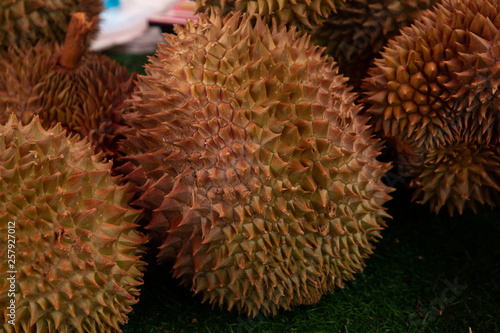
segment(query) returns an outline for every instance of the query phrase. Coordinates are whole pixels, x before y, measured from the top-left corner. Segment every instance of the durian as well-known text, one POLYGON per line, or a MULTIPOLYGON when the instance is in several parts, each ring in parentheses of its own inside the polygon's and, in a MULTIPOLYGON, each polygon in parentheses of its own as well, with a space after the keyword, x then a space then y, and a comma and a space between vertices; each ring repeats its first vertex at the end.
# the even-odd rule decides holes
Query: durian
POLYGON ((401 27, 409 26, 426 9, 430 8, 440 0, 350 0, 343 6, 339 7, 337 11, 330 14, 327 20, 314 31, 312 39, 314 43, 326 47, 326 52, 338 62, 340 72, 350 78, 350 83, 357 87, 361 86, 361 81, 366 75, 368 69, 374 59, 386 44, 389 39, 397 35, 401 27))
POLYGON ((2 275, 0 286, 0 331, 10 333, 58 332, 62 333, 77 332, 120 332, 120 325, 127 322, 127 315, 137 300, 142 279, 144 263, 140 261, 141 247, 145 240, 143 235, 136 231, 137 211, 129 207, 126 187, 116 185, 116 179, 111 177, 110 163, 103 163, 100 156, 94 154, 88 140, 80 140, 74 136, 68 137, 60 125, 44 130, 37 116, 25 127, 12 114, 6 125, 0 125, 0 244, 0 268, 2 275), (15 326, 12 325, 9 306, 15 300, 15 326), (8 261, 6 256, 15 253, 15 260, 8 261), (7 273, 16 279, 6 280, 7 273))
MULTIPOLYGON (((27 43, 34 45, 40 41, 62 43, 64 39, 71 17, 71 13, 78 12, 84 12, 91 18, 97 17, 103 8, 102 0, 0 0, 0 49, 13 45, 17 45, 27 43)), ((92 32, 95 34, 97 29, 92 32)))
POLYGON ((304 32, 308 32, 322 24, 327 17, 333 12, 336 12, 338 7, 343 7, 345 0, 287 0, 283 1, 273 0, 195 0, 197 5, 196 12, 203 12, 212 9, 219 9, 222 16, 226 15, 232 11, 240 11, 248 13, 249 15, 256 14, 262 15, 270 25, 274 19, 279 24, 283 24, 290 27, 293 26, 304 32))
POLYGON ((423 204, 429 201, 431 210, 437 213, 442 207, 447 207, 451 216, 456 208, 460 214, 466 206, 476 212, 477 204, 494 206, 500 202, 500 145, 483 144, 475 141, 471 143, 465 142, 458 142, 422 152, 420 163, 412 165, 413 176, 410 185, 415 188, 414 200, 423 204))
POLYGON ((423 202, 429 201, 433 210, 437 211, 446 204, 451 213, 457 208, 461 214, 463 207, 475 207, 477 203, 496 204, 500 182, 497 172, 493 170, 498 164, 498 147, 500 143, 500 53, 500 7, 497 0, 447 0, 433 10, 425 11, 412 27, 402 29, 401 35, 392 40, 370 71, 370 77, 365 80, 364 89, 368 96, 365 100, 371 105, 368 111, 376 130, 390 140, 399 142, 399 147, 406 147, 399 153, 424 156, 421 162, 426 170, 420 170, 422 165, 413 165, 415 179, 412 183, 417 189, 416 196, 423 202), (446 175, 445 186, 436 186, 441 175, 446 175), (465 162, 459 158, 464 153, 471 159, 465 162), (477 170, 483 170, 478 179, 477 170))
POLYGON ((59 122, 67 129, 82 136, 90 138, 97 152, 104 151, 109 159, 117 156, 117 141, 122 138, 121 132, 124 125, 122 117, 124 102, 133 91, 135 74, 129 75, 126 69, 107 56, 87 51, 87 35, 92 29, 94 22, 88 20, 84 13, 76 13, 64 45, 60 46, 56 43, 39 43, 34 46, 11 47, 6 51, 0 52, 0 123, 4 123, 8 119, 7 106, 26 124, 32 119, 33 115, 38 114, 45 128, 49 128, 59 122))
POLYGON ((146 68, 147 75, 139 77, 138 90, 132 97, 137 112, 124 116, 138 132, 123 143, 129 160, 120 170, 143 191, 134 204, 151 212, 150 230, 159 232, 165 240, 160 250, 159 261, 173 261, 173 274, 196 293, 201 293, 205 301, 254 316, 260 311, 274 313, 280 308, 287 309, 294 305, 313 303, 360 272, 385 224, 382 218, 388 216, 382 206, 389 198, 389 188, 380 181, 389 166, 376 160, 381 148, 353 101, 356 97, 345 84, 346 79, 338 74, 335 63, 322 55, 322 49, 311 45, 308 36, 299 37, 297 32, 273 24, 270 29, 262 17, 235 12, 223 18, 215 14, 199 16, 198 23, 189 21, 184 28, 176 27, 177 35, 166 35, 167 44, 160 44, 159 49, 146 68))

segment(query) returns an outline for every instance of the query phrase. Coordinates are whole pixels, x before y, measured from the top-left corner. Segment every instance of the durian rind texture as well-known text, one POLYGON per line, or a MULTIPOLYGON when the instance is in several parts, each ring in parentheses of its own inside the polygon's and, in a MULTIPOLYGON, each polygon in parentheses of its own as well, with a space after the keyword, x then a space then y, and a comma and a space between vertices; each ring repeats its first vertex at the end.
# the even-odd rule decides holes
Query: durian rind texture
POLYGON ((422 152, 420 163, 413 165, 413 176, 410 185, 416 189, 412 199, 422 204, 429 202, 431 210, 437 213, 444 205, 451 216, 456 209, 461 214, 466 207, 476 211, 478 204, 494 206, 500 202, 500 145, 482 144, 475 141, 471 143, 460 141, 448 145, 422 152))
POLYGON ((429 202, 435 212, 445 205, 451 213, 455 210, 462 212, 463 207, 475 207, 477 203, 496 204, 500 182, 497 172, 492 170, 499 163, 493 152, 497 152, 500 141, 500 51, 500 6, 496 0, 446 0, 434 9, 424 12, 412 27, 402 29, 401 35, 392 40, 370 71, 370 77, 365 80, 364 89, 367 93, 366 101, 371 105, 368 111, 372 117, 375 130, 381 132, 383 136, 400 141, 414 154, 421 155, 420 164, 424 162, 432 169, 425 171, 426 177, 418 175, 422 170, 422 165, 414 165, 414 185, 417 189, 417 196, 423 202, 429 202), (473 170, 469 167, 462 168, 457 158, 462 150, 468 151, 472 147, 481 147, 477 153, 469 154, 476 170, 487 170, 478 179, 474 172, 468 173, 462 170, 473 170), (434 177, 428 178, 429 172, 438 175, 446 174, 446 187, 438 187, 426 182, 434 177), (455 172, 444 172, 448 167, 438 168, 438 155, 446 156, 447 163, 456 160, 455 172), (454 176, 468 179, 466 185, 463 179, 456 183, 454 176), (450 193, 461 193, 457 197, 450 193), (469 193, 463 191, 465 185, 469 193))
POLYGON ((15 326, 9 325, 10 281, 4 278, 0 284, 1 330, 8 333, 55 332, 117 332, 125 322, 133 304, 137 302, 142 279, 144 263, 140 261, 141 247, 145 237, 136 230, 138 212, 128 206, 127 187, 116 185, 116 180, 111 176, 110 163, 103 163, 98 155, 94 155, 89 143, 74 136, 68 137, 59 125, 48 130, 43 129, 37 116, 24 127, 13 114, 6 125, 0 125, 0 256, 6 259, 0 261, 1 272, 15 271, 15 303, 16 309, 15 326), (8 248, 15 252, 15 261, 6 261, 8 248), (14 243, 9 239, 16 239, 14 248, 7 245, 14 243))
POLYGON ((135 74, 128 75, 127 69, 105 55, 89 52, 84 55, 76 68, 68 69, 60 66, 58 62, 62 47, 53 43, 39 43, 35 46, 12 47, 7 51, 0 51, 0 123, 5 123, 12 111, 25 124, 29 123, 34 115, 38 115, 45 128, 51 127, 60 122, 65 129, 90 139, 97 152, 104 152, 109 159, 118 155, 117 142, 123 138, 124 122, 122 117, 126 98, 130 97, 134 87, 135 74))
POLYGON ((5 49, 10 46, 14 45, 18 45, 26 43, 34 45, 40 41, 63 43, 68 26, 72 12, 85 12, 90 18, 97 17, 103 8, 102 0, 45 0, 41 1, 25 0, 2 0, 0 3, 0 49, 5 49))
POLYGON ((123 142, 131 160, 122 169, 129 169, 127 178, 139 185, 142 194, 134 204, 153 212, 149 228, 167 235, 159 253, 159 261, 173 261, 173 274, 210 303, 255 316, 259 311, 270 313, 296 305, 313 303, 363 270, 364 260, 372 253, 373 243, 380 235, 387 214, 382 206, 389 198, 389 188, 380 181, 389 166, 375 160, 381 148, 353 101, 357 95, 351 93, 331 60, 321 55, 323 49, 310 45, 308 36, 299 37, 295 31, 273 25, 269 28, 261 17, 234 13, 225 17, 200 15, 198 23, 190 22, 183 28, 177 27, 177 36, 166 34, 167 44, 162 44, 146 68, 147 75, 139 78, 134 104, 138 112, 126 115, 138 134, 123 142))
POLYGON ((340 6, 337 11, 330 14, 326 21, 314 30, 312 39, 314 43, 326 47, 326 52, 338 62, 340 72, 350 78, 350 83, 358 87, 361 85, 361 80, 365 77, 368 69, 374 59, 390 39, 398 34, 400 29, 410 25, 425 10, 431 7, 440 0, 349 0, 344 6, 340 6))
POLYGON ((288 1, 266 0, 195 0, 197 5, 196 12, 204 12, 212 9, 219 10, 222 15, 226 15, 232 11, 241 11, 250 15, 257 14, 261 15, 270 25, 274 19, 279 24, 283 24, 289 27, 296 27, 299 31, 308 32, 321 25, 330 14, 337 11, 337 8, 342 7, 346 0, 296 0, 288 1))

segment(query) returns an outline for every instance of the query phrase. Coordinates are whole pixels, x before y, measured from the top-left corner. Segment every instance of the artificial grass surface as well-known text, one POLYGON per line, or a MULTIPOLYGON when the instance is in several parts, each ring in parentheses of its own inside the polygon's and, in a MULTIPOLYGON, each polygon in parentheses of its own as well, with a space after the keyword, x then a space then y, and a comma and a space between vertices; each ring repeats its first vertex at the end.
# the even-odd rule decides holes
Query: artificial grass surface
MULTIPOLYGON (((395 198, 387 204, 389 214, 393 216, 372 257, 366 261, 367 266, 364 273, 356 275, 356 280, 347 282, 345 288, 324 296, 321 301, 313 305, 296 307, 291 311, 282 311, 273 317, 258 316, 252 319, 219 309, 212 309, 210 305, 201 303, 201 297, 192 295, 188 289, 181 287, 169 275, 169 266, 155 266, 154 259, 150 259, 140 300, 129 317, 129 323, 123 326, 124 333, 239 332, 267 333, 284 332, 401 333, 431 332, 436 333, 500 333, 500 207, 495 209, 483 208, 476 214, 468 210, 461 216, 450 217, 443 211, 439 216, 429 212, 428 207, 410 203, 410 194, 401 187, 391 195, 395 198)), ((146 61, 146 56, 111 56, 138 72, 146 61)))
POLYGON ((144 65, 148 62, 148 58, 152 54, 124 54, 109 52, 103 52, 108 56, 124 66, 128 69, 129 73, 134 72, 140 74, 145 74, 144 65))

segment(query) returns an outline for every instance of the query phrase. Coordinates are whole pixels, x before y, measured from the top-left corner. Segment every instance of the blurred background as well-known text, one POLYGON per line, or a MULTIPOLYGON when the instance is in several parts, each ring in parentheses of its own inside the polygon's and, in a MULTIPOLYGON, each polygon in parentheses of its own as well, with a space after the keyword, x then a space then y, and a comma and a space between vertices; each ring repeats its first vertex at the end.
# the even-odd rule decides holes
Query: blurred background
POLYGON ((92 41, 91 49, 95 51, 107 51, 115 53, 138 54, 154 53, 157 43, 164 40, 161 34, 164 31, 170 32, 173 24, 183 24, 187 18, 194 18, 194 13, 195 3, 188 0, 103 0, 107 9, 101 15, 101 19, 100 32, 96 40, 92 41))

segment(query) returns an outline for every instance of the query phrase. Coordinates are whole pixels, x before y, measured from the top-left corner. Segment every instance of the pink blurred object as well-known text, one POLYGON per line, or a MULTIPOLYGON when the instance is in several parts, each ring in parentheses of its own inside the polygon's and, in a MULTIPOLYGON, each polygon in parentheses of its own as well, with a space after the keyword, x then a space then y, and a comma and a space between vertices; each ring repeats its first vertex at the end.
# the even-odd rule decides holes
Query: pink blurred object
POLYGON ((149 19, 149 23, 152 25, 160 25, 158 26, 167 25, 179 24, 183 25, 189 19, 196 20, 197 16, 195 14, 196 4, 194 1, 186 0, 178 0, 173 7, 169 8, 164 14, 152 16, 149 19))

